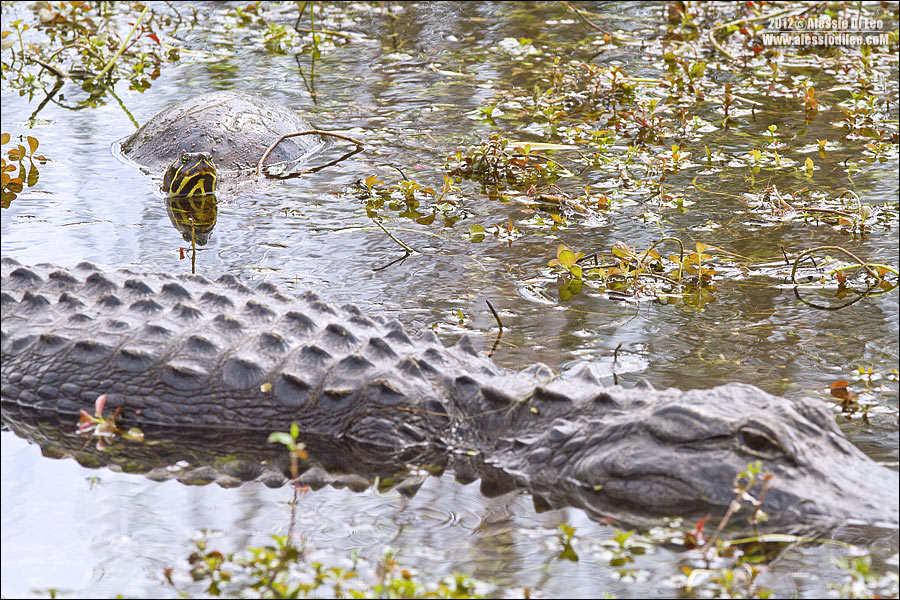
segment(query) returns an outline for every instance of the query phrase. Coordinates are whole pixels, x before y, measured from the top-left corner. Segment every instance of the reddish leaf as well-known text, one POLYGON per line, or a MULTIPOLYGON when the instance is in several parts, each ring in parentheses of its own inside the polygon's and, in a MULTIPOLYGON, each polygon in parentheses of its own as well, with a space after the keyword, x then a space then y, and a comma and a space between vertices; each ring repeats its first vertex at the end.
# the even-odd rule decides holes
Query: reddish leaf
POLYGON ((710 515, 706 515, 706 516, 700 519, 695 526, 694 531, 697 533, 702 533, 706 523, 710 517, 710 515))
POLYGON ((106 394, 101 394, 95 401, 95 416, 101 417, 107 398, 106 394))
POLYGON ((858 399, 858 395, 848 388, 849 382, 841 380, 834 383, 829 386, 831 395, 842 400, 845 408, 851 403, 858 399))

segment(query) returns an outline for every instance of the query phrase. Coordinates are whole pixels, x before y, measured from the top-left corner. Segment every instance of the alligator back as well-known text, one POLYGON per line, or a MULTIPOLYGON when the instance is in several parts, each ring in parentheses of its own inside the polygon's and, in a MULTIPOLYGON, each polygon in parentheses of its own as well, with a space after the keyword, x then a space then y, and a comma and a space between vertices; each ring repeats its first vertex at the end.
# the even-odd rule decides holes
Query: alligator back
MULTIPOLYGON (((389 431, 379 432, 380 413, 403 410, 408 422, 403 429, 411 442, 422 442, 438 433, 432 425, 428 431, 416 425, 416 411, 446 414, 441 401, 447 373, 464 366, 466 371, 494 374, 498 370, 464 343, 446 350, 431 332, 410 338, 398 321, 366 317, 354 306, 330 306, 310 292, 291 299, 266 282, 252 290, 230 275, 221 276, 215 284, 200 276, 139 275, 128 271, 104 272, 86 262, 69 271, 50 266, 23 267, 6 258, 3 265, 3 397, 25 405, 77 415, 80 409, 90 410, 99 394, 107 394, 109 408, 124 407, 129 422, 175 426, 283 430, 295 421, 305 430, 321 434, 358 436, 370 443, 389 431)), ((395 447, 407 441, 393 437, 383 441, 395 447)))

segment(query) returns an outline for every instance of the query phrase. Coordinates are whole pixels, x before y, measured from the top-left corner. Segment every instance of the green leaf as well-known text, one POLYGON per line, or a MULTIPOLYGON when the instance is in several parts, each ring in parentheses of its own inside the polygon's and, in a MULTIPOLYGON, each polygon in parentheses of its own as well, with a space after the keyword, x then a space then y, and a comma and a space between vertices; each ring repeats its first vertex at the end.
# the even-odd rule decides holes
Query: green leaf
POLYGON ((582 280, 569 277, 565 277, 559 281, 558 289, 560 300, 563 301, 567 301, 576 295, 581 291, 583 284, 582 280))
POLYGON ((561 559, 565 559, 574 562, 578 562, 579 558, 577 554, 569 543, 563 543, 563 547, 557 557, 561 559))
POLYGON ((30 169, 29 167, 26 183, 29 187, 33 186, 37 183, 39 176, 39 171, 36 165, 31 164, 30 169))
POLYGON ((280 443, 286 446, 291 446, 294 441, 292 437, 287 433, 285 432, 272 432, 268 438, 268 442, 273 443, 280 443))
POLYGON ((367 188, 371 188, 378 183, 383 183, 382 181, 378 180, 377 175, 371 175, 365 178, 364 182, 367 188))
POLYGON ((557 255, 559 262, 569 270, 575 263, 575 253, 568 249, 560 249, 557 255))
POLYGON ((614 529, 615 533, 612 539, 622 548, 624 548, 627 541, 635 532, 634 530, 624 531, 614 529))

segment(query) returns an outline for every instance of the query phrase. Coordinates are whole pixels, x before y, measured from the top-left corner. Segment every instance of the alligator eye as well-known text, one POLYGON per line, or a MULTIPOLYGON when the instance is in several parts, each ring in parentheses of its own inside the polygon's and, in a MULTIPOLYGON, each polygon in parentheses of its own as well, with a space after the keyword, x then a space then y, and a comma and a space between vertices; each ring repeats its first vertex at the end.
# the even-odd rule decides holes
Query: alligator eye
POLYGON ((773 458, 782 454, 783 450, 778 442, 765 432, 757 429, 743 428, 740 432, 740 438, 743 447, 748 453, 765 458, 773 458))

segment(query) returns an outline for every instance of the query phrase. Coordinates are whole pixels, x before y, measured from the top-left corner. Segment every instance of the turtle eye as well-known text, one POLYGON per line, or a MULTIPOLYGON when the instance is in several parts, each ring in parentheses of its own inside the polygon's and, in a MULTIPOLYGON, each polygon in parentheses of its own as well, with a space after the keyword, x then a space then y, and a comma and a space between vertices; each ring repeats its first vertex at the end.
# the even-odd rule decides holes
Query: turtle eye
POLYGON ((181 162, 183 163, 187 163, 188 161, 189 160, 187 155, 183 154, 181 156, 181 162))

